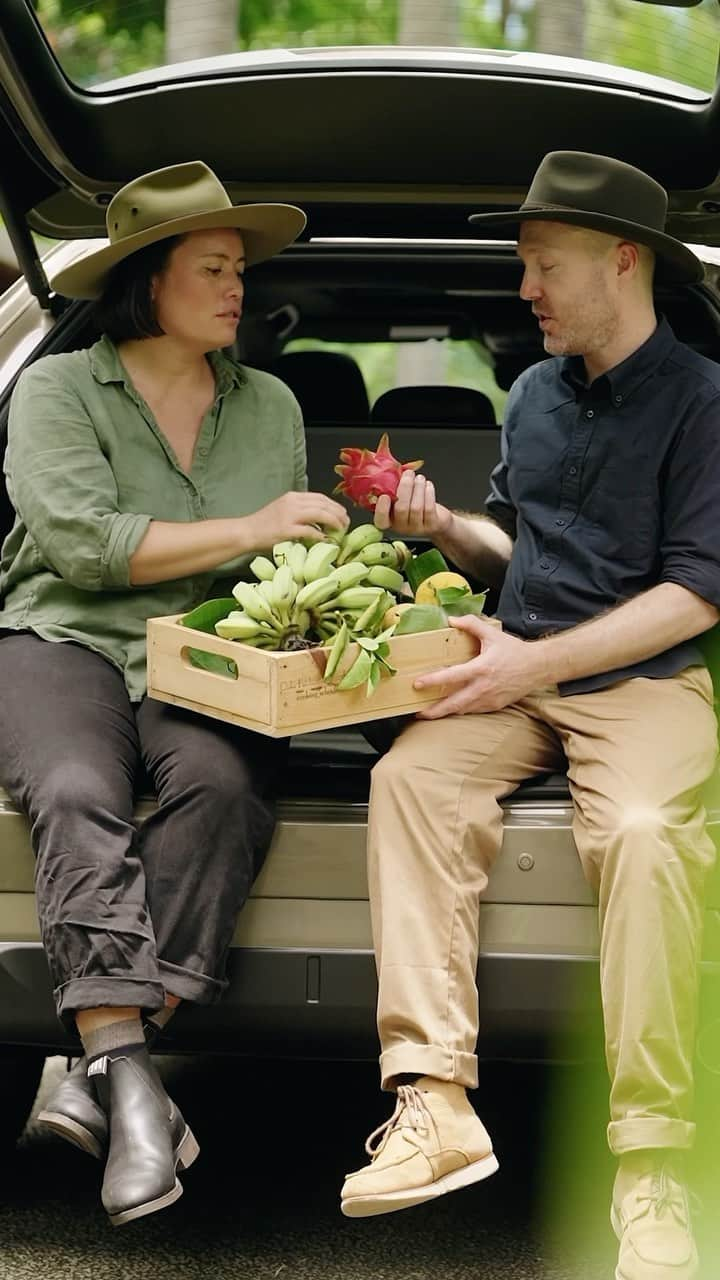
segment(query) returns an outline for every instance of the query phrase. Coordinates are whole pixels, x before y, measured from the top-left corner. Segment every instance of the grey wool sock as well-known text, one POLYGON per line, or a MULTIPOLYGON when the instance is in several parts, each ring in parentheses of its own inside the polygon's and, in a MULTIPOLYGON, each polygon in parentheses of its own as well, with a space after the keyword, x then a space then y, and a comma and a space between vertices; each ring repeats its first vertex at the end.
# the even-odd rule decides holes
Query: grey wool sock
POLYGON ((147 1023, 151 1024, 162 1031, 172 1017, 176 1010, 176 1006, 169 1006, 165 1005, 162 1009, 156 1011, 146 1019, 147 1023))
POLYGON ((83 1045, 87 1059, 92 1059, 122 1047, 132 1045, 145 1045, 145 1038, 140 1017, 111 1023, 88 1032, 82 1038, 83 1045))

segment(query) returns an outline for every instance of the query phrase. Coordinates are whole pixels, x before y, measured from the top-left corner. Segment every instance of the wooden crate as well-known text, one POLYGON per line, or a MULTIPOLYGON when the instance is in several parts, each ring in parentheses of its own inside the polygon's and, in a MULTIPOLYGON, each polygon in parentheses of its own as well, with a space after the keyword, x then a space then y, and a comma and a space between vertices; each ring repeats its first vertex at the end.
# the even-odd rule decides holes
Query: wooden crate
MULTIPOLYGON (((442 696, 437 689, 415 690, 412 684, 417 675, 467 660, 477 653, 477 644, 469 634, 452 628, 396 637, 390 641, 389 662, 398 669, 395 676, 384 675, 374 692, 368 698, 365 685, 344 692, 322 678, 330 648, 326 647, 288 653, 266 651, 183 626, 179 615, 148 620, 148 696, 277 737, 410 713, 442 696), (195 648, 233 660, 237 668, 237 677, 226 676, 198 668, 191 663, 187 650, 195 648)), ((349 645, 334 681, 349 668, 357 652, 357 644, 349 645)))

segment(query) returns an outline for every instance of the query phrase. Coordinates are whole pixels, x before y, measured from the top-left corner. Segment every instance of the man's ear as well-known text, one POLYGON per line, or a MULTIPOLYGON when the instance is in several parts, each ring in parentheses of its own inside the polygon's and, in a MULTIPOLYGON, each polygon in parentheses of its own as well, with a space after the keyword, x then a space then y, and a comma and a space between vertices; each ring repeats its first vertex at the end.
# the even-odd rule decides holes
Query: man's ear
POLYGON ((627 276, 634 275, 638 270, 640 259, 639 251, 636 245, 629 241, 622 241, 617 248, 617 260, 618 276, 627 276))

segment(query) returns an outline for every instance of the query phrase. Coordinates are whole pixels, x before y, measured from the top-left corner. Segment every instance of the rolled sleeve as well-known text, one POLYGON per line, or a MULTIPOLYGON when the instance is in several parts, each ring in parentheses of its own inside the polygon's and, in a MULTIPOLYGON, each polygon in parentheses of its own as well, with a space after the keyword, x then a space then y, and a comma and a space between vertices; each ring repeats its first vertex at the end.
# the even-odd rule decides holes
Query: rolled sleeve
POLYGON ((75 588, 92 591, 126 588, 130 585, 130 559, 143 537, 152 518, 147 515, 119 511, 116 480, 80 394, 55 374, 50 360, 29 368, 20 378, 13 395, 8 422, 8 446, 5 467, 11 501, 47 566, 75 588))
POLYGON ((720 509, 720 396, 716 395, 698 407, 686 426, 669 460, 665 479, 663 532, 661 546, 661 570, 659 581, 684 586, 714 606, 720 608, 720 538, 718 534, 718 513, 720 509))

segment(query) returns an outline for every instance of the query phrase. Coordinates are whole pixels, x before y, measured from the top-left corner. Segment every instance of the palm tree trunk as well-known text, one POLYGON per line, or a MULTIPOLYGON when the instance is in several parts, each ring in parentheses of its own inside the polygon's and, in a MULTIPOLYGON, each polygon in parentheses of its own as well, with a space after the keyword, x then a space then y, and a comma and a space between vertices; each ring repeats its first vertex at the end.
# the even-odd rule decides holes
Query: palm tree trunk
POLYGON ((165 55, 167 64, 233 52, 237 49, 240 0, 166 0, 165 17, 165 55))
POLYGON ((457 46, 459 39, 459 27, 458 0, 444 0, 443 4, 434 0, 400 0, 397 44, 403 45, 457 46))
POLYGON ((557 55, 580 57, 584 56, 585 34, 585 0, 537 0, 537 36, 536 47, 537 51, 557 55))

